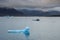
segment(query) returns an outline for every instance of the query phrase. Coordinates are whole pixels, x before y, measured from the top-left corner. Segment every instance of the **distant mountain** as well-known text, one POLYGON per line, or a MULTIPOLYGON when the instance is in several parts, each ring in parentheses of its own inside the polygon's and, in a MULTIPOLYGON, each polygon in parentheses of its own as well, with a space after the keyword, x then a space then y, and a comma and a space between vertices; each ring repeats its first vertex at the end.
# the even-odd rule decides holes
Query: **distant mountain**
POLYGON ((60 16, 60 11, 54 11, 53 10, 45 12, 47 15, 48 16, 60 16))
POLYGON ((43 12, 45 11, 39 10, 33 10, 21 9, 23 10, 19 10, 21 11, 27 16, 60 16, 60 11, 54 11, 54 10, 43 12))
POLYGON ((60 11, 54 11, 54 10, 43 12, 45 11, 39 10, 33 10, 23 9, 17 10, 13 8, 0 8, 0 16, 60 16, 60 11))
POLYGON ((25 16, 43 16, 44 14, 43 15, 44 12, 40 10, 41 11, 37 10, 33 10, 23 9, 24 10, 19 10, 23 12, 25 16))
POLYGON ((0 16, 22 16, 24 14, 20 11, 15 10, 17 9, 11 8, 0 8, 0 16))

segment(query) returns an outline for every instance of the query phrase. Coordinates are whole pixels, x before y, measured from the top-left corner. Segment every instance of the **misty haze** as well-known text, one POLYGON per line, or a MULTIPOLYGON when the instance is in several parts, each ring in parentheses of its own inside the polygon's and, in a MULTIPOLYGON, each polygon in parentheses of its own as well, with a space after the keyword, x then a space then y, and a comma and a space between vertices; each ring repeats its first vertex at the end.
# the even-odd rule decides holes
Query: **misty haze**
MULTIPOLYGON (((55 40, 60 40, 60 0, 0 0, 0 40, 55 40), (8 30, 21 30, 23 31, 20 31, 24 33, 8 33, 8 30), (27 33, 29 32, 25 30, 25 27, 29 27, 30 28, 29 33, 30 31, 30 35, 27 33), (29 36, 28 39, 27 39, 26 35, 28 34, 29 36)), ((17 32, 19 31, 15 31, 17 32)))

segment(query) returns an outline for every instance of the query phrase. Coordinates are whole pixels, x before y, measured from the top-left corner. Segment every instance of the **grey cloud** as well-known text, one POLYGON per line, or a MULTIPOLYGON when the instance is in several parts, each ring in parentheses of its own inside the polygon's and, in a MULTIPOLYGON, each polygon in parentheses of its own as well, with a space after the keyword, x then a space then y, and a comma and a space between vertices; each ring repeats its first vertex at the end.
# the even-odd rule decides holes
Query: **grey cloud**
POLYGON ((6 1, 4 0, 0 0, 1 1, 6 1))
MULTIPOLYGON (((3 0, 5 2, 0 2, 0 6, 1 5, 0 7, 14 7, 14 8, 21 7, 35 7, 46 8, 53 7, 60 6, 60 0, 4 0, 6 1, 3 0)), ((1 1, 1 0, 0 0, 0 1, 1 1)))
POLYGON ((2 2, 6 2, 6 0, 0 0, 0 4, 2 2))

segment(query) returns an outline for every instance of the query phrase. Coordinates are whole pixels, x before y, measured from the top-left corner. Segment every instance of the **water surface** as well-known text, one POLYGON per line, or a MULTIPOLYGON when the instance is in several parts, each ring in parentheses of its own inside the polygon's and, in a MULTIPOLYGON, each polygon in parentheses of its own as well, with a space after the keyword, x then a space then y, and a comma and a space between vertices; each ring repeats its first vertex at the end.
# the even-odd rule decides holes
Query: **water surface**
POLYGON ((27 26, 31 27, 30 28, 30 35, 29 40, 60 40, 60 17, 0 17, 0 40, 26 40, 26 36, 25 38, 24 34, 20 33, 22 34, 16 33, 18 34, 12 34, 14 33, 9 34, 8 31, 8 30, 12 29, 11 30, 13 29, 14 30, 19 30, 20 28, 20 30, 25 28, 27 26), (39 18, 41 20, 39 21, 32 21, 36 19, 39 18))

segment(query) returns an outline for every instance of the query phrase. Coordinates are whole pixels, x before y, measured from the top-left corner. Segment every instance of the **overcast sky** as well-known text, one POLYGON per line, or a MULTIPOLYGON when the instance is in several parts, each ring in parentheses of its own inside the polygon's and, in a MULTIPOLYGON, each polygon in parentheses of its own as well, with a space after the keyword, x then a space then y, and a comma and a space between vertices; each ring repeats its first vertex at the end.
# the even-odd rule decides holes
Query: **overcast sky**
POLYGON ((42 8, 46 8, 55 7, 59 7, 60 5, 60 0, 0 0, 0 7, 11 7, 15 8, 24 7, 36 7, 39 8, 37 7, 42 8))

